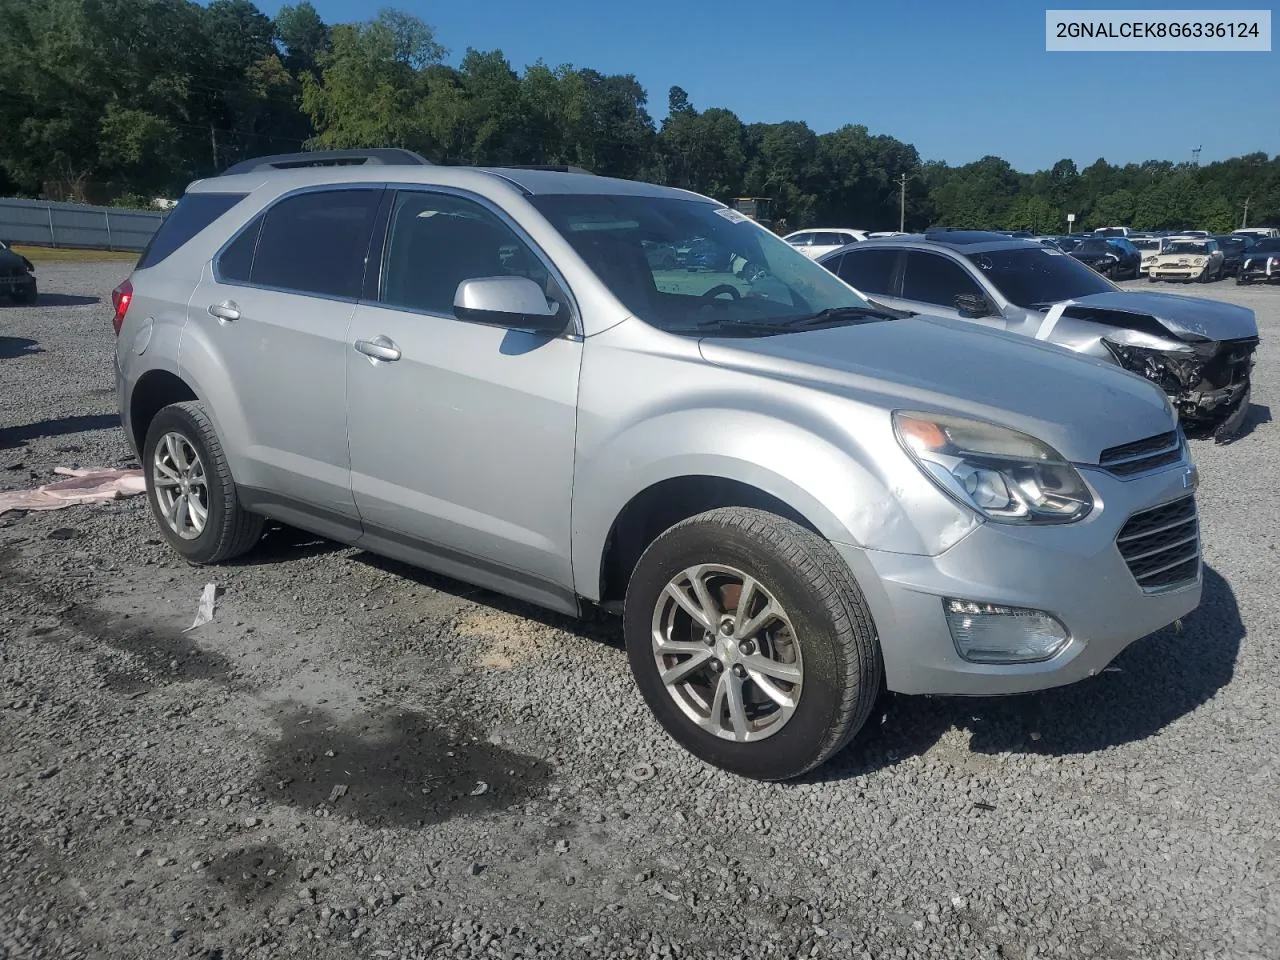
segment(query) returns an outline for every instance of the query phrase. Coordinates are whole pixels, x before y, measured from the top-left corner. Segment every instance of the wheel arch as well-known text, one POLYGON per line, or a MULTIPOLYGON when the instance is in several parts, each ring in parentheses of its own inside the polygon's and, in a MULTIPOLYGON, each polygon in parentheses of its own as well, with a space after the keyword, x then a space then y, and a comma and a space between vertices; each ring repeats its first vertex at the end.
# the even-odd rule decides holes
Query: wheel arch
POLYGON ((704 474, 687 474, 667 478, 651 484, 633 495, 614 519, 601 551, 598 569, 598 600, 606 604, 622 600, 632 573, 643 552, 658 536, 677 523, 710 510, 725 507, 748 507, 760 509, 793 521, 819 535, 823 535, 820 527, 784 499, 758 486, 729 477, 704 474))
POLYGON ((194 389, 178 375, 165 369, 155 368, 143 374, 131 390, 129 401, 129 432, 136 451, 141 456, 148 430, 155 416, 165 407, 175 403, 200 399, 194 389))

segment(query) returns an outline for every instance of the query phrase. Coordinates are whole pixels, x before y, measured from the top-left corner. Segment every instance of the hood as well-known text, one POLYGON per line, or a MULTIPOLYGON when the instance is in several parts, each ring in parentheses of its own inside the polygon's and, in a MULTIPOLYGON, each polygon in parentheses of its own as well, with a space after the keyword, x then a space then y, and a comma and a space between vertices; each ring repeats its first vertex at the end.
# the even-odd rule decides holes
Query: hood
POLYGON ((1043 440, 1074 462, 1096 463, 1103 449, 1174 430, 1175 422, 1163 392, 1152 383, 1107 362, 1085 357, 1054 345, 977 326, 970 322, 933 317, 915 318, 821 329, 759 338, 706 338, 699 343, 704 360, 716 365, 804 383, 886 409, 912 409, 972 416, 1011 427, 1043 440))
MULTIPOLYGON (((1098 309, 1152 318, 1177 338, 1185 340, 1212 340, 1216 341, 1256 337, 1258 329, 1254 310, 1205 298, 1162 293, 1117 290, 1076 298, 1073 303, 1094 310, 1098 309)), ((1117 316, 1115 325, 1124 326, 1124 316, 1117 316)), ((1088 318, 1097 321, 1101 319, 1095 315, 1088 318)))

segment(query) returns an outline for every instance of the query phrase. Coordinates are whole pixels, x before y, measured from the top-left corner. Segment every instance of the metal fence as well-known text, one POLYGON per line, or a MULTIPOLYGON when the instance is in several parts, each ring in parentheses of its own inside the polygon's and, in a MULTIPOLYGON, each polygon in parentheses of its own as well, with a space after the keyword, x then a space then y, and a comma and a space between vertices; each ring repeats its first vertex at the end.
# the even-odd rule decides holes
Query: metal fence
POLYGON ((34 200, 0 198, 0 239, 8 243, 22 243, 43 246, 112 250, 141 252, 165 217, 165 213, 149 211, 34 200))

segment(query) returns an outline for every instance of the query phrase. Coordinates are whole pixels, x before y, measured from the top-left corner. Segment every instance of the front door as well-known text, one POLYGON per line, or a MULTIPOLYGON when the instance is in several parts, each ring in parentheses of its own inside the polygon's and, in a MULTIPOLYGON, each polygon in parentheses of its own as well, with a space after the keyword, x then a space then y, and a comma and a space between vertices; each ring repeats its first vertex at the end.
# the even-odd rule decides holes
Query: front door
POLYGON ((901 291, 894 305, 914 312, 956 319, 962 319, 1003 330, 1007 324, 992 303, 990 315, 980 317, 964 316, 956 305, 956 298, 965 295, 980 296, 990 303, 991 297, 965 269, 945 256, 927 251, 907 250, 901 280, 901 291))
POLYGON ((523 274, 556 294, 544 260, 509 222, 480 200, 442 191, 404 190, 394 195, 376 300, 361 302, 352 323, 347 351, 348 421, 353 493, 365 528, 365 542, 373 549, 551 607, 573 609, 570 551, 570 515, 581 342, 572 332, 568 305, 562 306, 567 335, 552 337, 462 321, 453 315, 454 294, 461 280, 523 274))

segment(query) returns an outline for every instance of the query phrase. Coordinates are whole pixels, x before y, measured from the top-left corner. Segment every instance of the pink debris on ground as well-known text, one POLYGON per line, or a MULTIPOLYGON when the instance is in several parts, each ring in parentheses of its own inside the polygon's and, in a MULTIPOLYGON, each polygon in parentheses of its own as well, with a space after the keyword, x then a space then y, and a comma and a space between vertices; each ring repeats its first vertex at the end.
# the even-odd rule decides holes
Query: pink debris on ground
POLYGON ((52 482, 30 490, 0 491, 0 515, 10 511, 38 511, 62 509, 78 504, 108 501, 145 493, 145 480, 142 470, 126 470, 107 468, 78 468, 56 467, 54 472, 68 478, 52 482))

